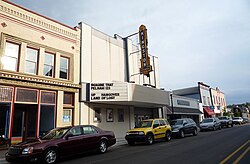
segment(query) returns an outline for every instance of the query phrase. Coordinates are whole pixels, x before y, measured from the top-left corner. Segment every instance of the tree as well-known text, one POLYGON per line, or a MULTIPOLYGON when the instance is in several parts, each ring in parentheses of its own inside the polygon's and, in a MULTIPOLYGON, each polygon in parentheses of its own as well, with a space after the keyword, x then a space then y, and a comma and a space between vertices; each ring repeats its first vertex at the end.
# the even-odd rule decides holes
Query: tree
POLYGON ((235 112, 234 115, 234 117, 241 117, 241 112, 235 112))
POLYGON ((223 112, 223 116, 229 116, 229 112, 223 112))

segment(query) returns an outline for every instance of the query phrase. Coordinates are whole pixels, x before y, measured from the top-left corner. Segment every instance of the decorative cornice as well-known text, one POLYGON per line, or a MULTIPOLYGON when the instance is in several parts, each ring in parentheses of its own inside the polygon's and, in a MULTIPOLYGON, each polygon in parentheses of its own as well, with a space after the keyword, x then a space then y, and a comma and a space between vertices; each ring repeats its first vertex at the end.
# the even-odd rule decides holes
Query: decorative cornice
POLYGON ((12 80, 25 82, 34 83, 36 85, 40 84, 43 85, 49 85, 53 88, 54 87, 59 87, 59 86, 71 88, 80 88, 80 86, 81 85, 68 82, 65 82, 60 80, 56 80, 48 78, 34 77, 22 75, 9 73, 1 73, 0 71, 0 80, 5 79, 12 79, 12 80))
MULTIPOLYGON (((44 28, 64 35, 75 39, 79 39, 78 36, 78 35, 63 29, 55 26, 50 23, 47 22, 41 19, 38 19, 33 16, 28 15, 23 12, 14 10, 14 9, 1 5, 0 6, 0 11, 2 11, 2 12, 17 18, 19 20, 23 20, 39 26, 40 27, 44 27, 44 28)), ((29 12, 32 14, 35 14, 30 11, 26 11, 29 12)), ((58 22, 54 22, 54 23, 58 23, 60 25, 62 24, 58 22)), ((36 15, 39 16, 41 17, 41 15, 36 15)), ((45 19, 44 17, 41 18, 45 19)), ((51 21, 50 18, 49 20, 51 21)))
POLYGON ((40 89, 44 89, 56 91, 63 91, 70 92, 74 92, 78 93, 79 91, 79 89, 66 87, 60 86, 49 85, 47 84, 35 83, 27 81, 26 82, 18 80, 12 79, 0 79, 0 84, 5 85, 12 86, 16 86, 30 88, 40 89))

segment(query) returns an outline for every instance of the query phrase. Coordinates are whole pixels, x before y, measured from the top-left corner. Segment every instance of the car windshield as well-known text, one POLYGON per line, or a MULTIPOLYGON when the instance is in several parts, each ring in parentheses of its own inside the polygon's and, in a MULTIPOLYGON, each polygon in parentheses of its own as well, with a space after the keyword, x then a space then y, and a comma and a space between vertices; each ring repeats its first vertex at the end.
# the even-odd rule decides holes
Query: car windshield
POLYGON ((171 125, 183 125, 183 120, 173 120, 172 122, 171 120, 171 125))
POLYGON ((213 121, 213 119, 205 119, 201 122, 206 123, 214 122, 213 121))
POLYGON ((219 117, 220 120, 224 120, 228 118, 227 117, 219 117))
POLYGON ((60 138, 66 134, 69 129, 70 128, 62 128, 58 129, 54 129, 50 131, 45 135, 40 139, 47 140, 56 139, 60 138))
POLYGON ((153 126, 152 125, 152 121, 143 121, 139 124, 138 128, 149 127, 153 126))

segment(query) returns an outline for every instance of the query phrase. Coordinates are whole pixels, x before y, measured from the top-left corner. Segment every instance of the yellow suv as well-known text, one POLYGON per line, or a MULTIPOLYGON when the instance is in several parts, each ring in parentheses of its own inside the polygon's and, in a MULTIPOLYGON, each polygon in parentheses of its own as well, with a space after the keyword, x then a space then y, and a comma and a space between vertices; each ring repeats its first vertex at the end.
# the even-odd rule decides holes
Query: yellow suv
POLYGON ((143 120, 138 127, 135 128, 130 130, 126 133, 125 139, 126 139, 129 145, 134 145, 136 141, 137 142, 145 142, 149 145, 153 144, 154 140, 159 139, 165 139, 166 141, 170 141, 171 139, 171 132, 172 130, 170 125, 166 119, 149 119, 147 120, 143 120))

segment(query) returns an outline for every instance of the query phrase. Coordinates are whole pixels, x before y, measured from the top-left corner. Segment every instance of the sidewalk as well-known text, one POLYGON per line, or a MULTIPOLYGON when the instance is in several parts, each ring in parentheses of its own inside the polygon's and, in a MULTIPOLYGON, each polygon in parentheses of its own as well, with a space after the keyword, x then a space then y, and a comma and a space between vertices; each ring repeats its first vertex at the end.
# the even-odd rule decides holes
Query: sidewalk
POLYGON ((7 151, 7 149, 0 149, 0 159, 5 158, 5 154, 7 151))

